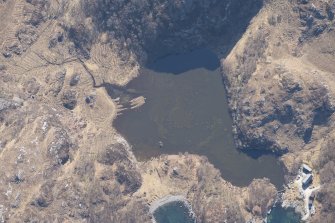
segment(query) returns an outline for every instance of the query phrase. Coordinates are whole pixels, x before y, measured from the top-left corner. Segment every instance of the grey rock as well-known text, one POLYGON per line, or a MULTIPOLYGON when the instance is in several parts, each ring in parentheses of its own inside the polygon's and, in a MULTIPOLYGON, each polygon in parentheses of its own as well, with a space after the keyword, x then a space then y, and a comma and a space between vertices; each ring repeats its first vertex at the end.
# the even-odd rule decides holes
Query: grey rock
POLYGON ((80 79, 80 74, 76 73, 74 74, 73 74, 70 80, 69 85, 71 86, 75 86, 79 83, 80 79))
POLYGON ((5 58, 9 58, 12 57, 12 53, 7 50, 2 53, 5 58))
POLYGON ((20 171, 14 175, 11 180, 11 182, 18 184, 22 183, 24 180, 24 178, 21 172, 20 171))
POLYGON ((91 107, 93 107, 95 103, 96 99, 95 95, 90 95, 86 97, 85 100, 86 104, 87 104, 91 107))
POLYGON ((30 46, 36 41, 38 37, 36 32, 36 28, 32 26, 26 26, 26 25, 22 27, 17 31, 16 36, 17 37, 19 41, 23 51, 26 51, 28 48, 30 46))
POLYGON ((35 78, 32 78, 30 79, 24 83, 24 90, 30 95, 35 95, 39 92, 40 88, 40 84, 38 82, 35 78))
POLYGON ((27 0, 27 2, 34 6, 32 10, 24 10, 25 17, 25 22, 27 25, 31 25, 36 27, 40 25, 41 23, 47 19, 47 12, 50 6, 50 1, 42 0, 27 0))
POLYGON ((16 96, 14 96, 12 100, 14 100, 12 101, 18 105, 22 106, 24 102, 24 100, 16 96))
POLYGON ((100 163, 107 165, 112 165, 116 163, 122 163, 126 165, 130 165, 131 162, 128 157, 129 157, 129 154, 127 150, 123 144, 119 143, 115 143, 107 147, 103 153, 99 154, 98 161, 100 163))
POLYGON ((64 34, 60 32, 59 32, 53 36, 49 41, 49 45, 48 47, 49 49, 53 48, 57 46, 57 44, 62 43, 64 40, 64 34))
POLYGON ((0 98, 0 112, 1 112, 7 109, 12 108, 16 108, 17 106, 17 104, 12 102, 12 101, 7 100, 2 98, 0 98))
POLYGON ((61 98, 64 107, 70 110, 72 110, 76 107, 77 103, 77 96, 76 92, 72 90, 68 90, 63 93, 62 100, 61 98))
POLYGON ((63 165, 69 161, 70 157, 70 149, 71 149, 73 145, 67 133, 64 129, 58 129, 55 134, 54 139, 48 146, 48 156, 54 160, 56 164, 60 164, 63 165))
POLYGON ((39 196, 32 202, 31 201, 31 205, 41 208, 45 208, 49 206, 53 201, 54 199, 52 191, 55 185, 55 182, 50 180, 51 181, 48 181, 42 185, 39 192, 39 196))
POLYGON ((17 41, 13 41, 15 42, 11 42, 9 45, 5 46, 4 50, 3 55, 5 58, 9 58, 13 56, 14 55, 12 54, 21 55, 24 51, 21 44, 17 41))

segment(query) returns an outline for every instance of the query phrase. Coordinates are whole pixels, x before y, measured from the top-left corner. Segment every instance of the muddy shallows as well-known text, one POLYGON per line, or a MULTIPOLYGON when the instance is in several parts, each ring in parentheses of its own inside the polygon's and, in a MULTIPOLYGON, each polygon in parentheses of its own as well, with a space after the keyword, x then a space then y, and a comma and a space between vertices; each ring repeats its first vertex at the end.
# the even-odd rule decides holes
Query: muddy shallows
MULTIPOLYGON (((275 156, 265 155, 255 158, 237 150, 232 136, 232 120, 228 110, 226 95, 219 69, 219 61, 216 55, 205 49, 201 49, 184 54, 168 56, 148 65, 146 69, 142 69, 140 76, 129 83, 125 91, 146 97, 146 102, 142 107, 126 111, 114 121, 114 126, 132 144, 134 152, 139 160, 145 160, 161 154, 177 154, 181 152, 187 152, 207 156, 210 162, 221 171, 223 178, 238 186, 246 186, 255 178, 267 177, 278 187, 282 186, 284 181, 282 168, 275 156)), ((110 95, 114 98, 112 89, 109 89, 110 95)))

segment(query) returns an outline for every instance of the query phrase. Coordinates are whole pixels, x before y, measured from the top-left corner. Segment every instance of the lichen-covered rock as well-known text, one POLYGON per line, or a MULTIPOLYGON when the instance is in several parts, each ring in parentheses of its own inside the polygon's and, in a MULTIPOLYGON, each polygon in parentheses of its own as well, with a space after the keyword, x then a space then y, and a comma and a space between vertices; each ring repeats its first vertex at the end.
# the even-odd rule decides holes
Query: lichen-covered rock
POLYGON ((53 187, 55 186, 55 182, 53 181, 49 181, 47 182, 41 186, 38 197, 33 201, 32 202, 31 204, 40 208, 45 208, 49 206, 53 201, 53 187))
POLYGON ((58 129, 57 131, 56 129, 55 135, 52 141, 48 146, 47 150, 48 152, 48 156, 53 159, 56 164, 64 165, 65 163, 69 161, 70 157, 70 149, 71 149, 73 145, 66 131, 62 129, 58 129))
POLYGON ((35 95, 39 92, 40 88, 40 84, 38 82, 35 78, 32 78, 30 79, 24 83, 24 90, 30 95, 35 95))
POLYGON ((76 107, 77 103, 77 93, 73 90, 69 90, 64 92, 63 91, 62 100, 61 98, 64 107, 70 110, 72 110, 76 107))
POLYGON ((14 102, 1 98, 0 99, 0 112, 5 111, 7 109, 11 108, 15 108, 17 106, 14 102))
POLYGON ((98 162, 99 162, 106 165, 112 165, 116 163, 123 163, 127 165, 129 165, 131 162, 129 158, 129 153, 125 147, 122 143, 116 143, 107 147, 104 152, 99 155, 98 162))
POLYGON ((75 86, 79 83, 80 79, 80 74, 76 73, 74 74, 73 74, 70 80, 69 84, 71 87, 75 86))

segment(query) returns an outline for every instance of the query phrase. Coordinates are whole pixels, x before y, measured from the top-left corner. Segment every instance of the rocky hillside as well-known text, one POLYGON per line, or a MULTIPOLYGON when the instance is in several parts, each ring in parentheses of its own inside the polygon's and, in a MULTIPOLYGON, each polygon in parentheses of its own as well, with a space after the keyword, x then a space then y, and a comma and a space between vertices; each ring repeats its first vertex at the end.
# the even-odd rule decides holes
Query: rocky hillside
POLYGON ((73 37, 82 48, 84 48, 96 42, 96 37, 105 32, 111 40, 116 41, 120 48, 131 51, 136 53, 138 60, 143 61, 148 57, 152 59, 159 56, 169 53, 177 52, 198 47, 198 46, 211 44, 214 45, 213 41, 220 41, 227 45, 238 38, 244 31, 250 20, 258 11, 262 6, 262 0, 256 0, 242 1, 220 0, 202 1, 198 0, 192 1, 183 1, 167 0, 159 1, 153 0, 145 1, 141 0, 133 1, 123 1, 83 0, 80 5, 85 17, 91 18, 91 22, 90 27, 79 20, 75 26, 70 27, 74 32, 73 37), (76 28, 81 26, 83 30, 76 28), (83 38, 85 35, 85 40, 76 38, 83 38))
POLYGON ((278 154, 285 154, 282 158, 290 174, 294 175, 302 162, 308 163, 318 170, 316 176, 320 177, 322 186, 319 199, 322 211, 321 216, 319 211, 312 221, 319 222, 334 222, 334 185, 334 148, 331 143, 334 138, 334 129, 335 93, 334 89, 335 83, 335 47, 334 17, 335 9, 335 2, 329 1, 295 0, 297 1, 267 1, 261 11, 253 20, 247 31, 227 57, 222 60, 222 65, 226 88, 229 95, 229 102, 234 121, 236 141, 241 149, 248 150, 266 150, 278 154))
POLYGON ((236 126, 237 137, 242 148, 268 149, 280 153, 299 151, 316 139, 323 135, 331 129, 325 127, 331 122, 334 106, 332 83, 334 69, 332 56, 334 37, 334 4, 326 1, 300 1, 293 3, 277 1, 266 4, 260 13, 254 20, 246 33, 236 45, 228 57, 223 60, 223 70, 227 89, 229 93, 230 105, 236 126))

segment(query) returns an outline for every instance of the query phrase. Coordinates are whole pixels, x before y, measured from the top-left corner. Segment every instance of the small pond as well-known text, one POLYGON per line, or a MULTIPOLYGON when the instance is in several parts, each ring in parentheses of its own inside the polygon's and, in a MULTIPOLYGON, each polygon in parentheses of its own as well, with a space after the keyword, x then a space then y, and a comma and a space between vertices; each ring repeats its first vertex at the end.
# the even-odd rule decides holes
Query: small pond
POLYGON ((156 222, 159 223, 195 223, 195 219, 193 217, 190 213, 189 209, 185 204, 184 202, 180 201, 173 201, 175 202, 171 202, 159 207, 153 214, 156 222))
POLYGON ((301 216, 295 212, 293 208, 290 208, 286 209, 282 207, 279 205, 278 205, 272 209, 270 214, 269 214, 267 219, 267 223, 300 223, 301 221, 301 216))
POLYGON ((161 154, 177 154, 182 151, 207 156, 210 162, 221 171, 223 178, 238 186, 246 186, 255 178, 268 177, 278 188, 283 185, 284 181, 282 168, 276 157, 269 155, 265 155, 258 157, 248 155, 237 150, 234 143, 232 132, 232 120, 228 110, 226 95, 219 69, 219 61, 216 55, 209 50, 201 49, 189 53, 162 58, 141 71, 141 75, 126 86, 126 93, 122 93, 122 90, 107 86, 108 93, 114 98, 121 96, 121 101, 127 101, 130 95, 143 95, 146 99, 146 103, 140 108, 125 111, 113 122, 116 129, 132 144, 134 153, 139 160, 146 160, 161 154))

